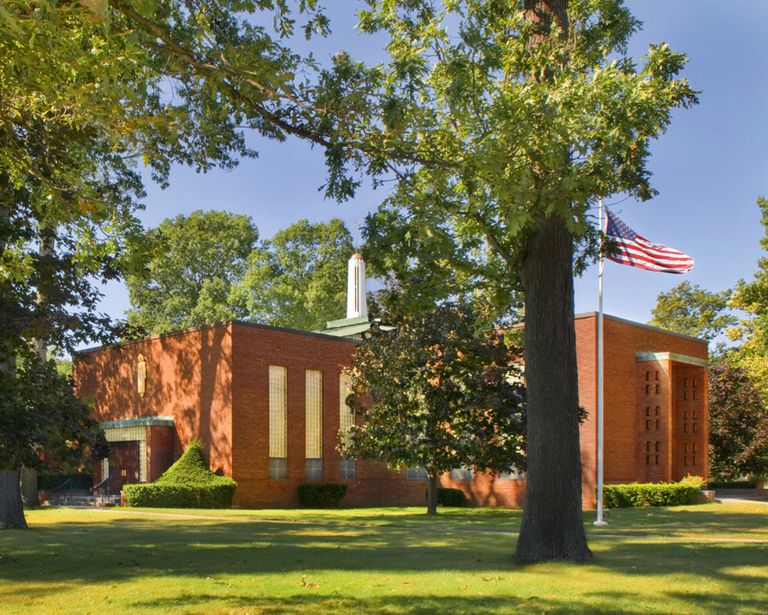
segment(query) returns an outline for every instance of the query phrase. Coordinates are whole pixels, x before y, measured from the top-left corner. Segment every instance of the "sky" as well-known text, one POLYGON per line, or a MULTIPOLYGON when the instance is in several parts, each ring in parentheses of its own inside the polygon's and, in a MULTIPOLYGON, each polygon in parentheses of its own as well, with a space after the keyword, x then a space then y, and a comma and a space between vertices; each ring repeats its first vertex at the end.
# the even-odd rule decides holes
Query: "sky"
MULTIPOLYGON (((674 50, 686 53, 690 61, 683 74, 700 94, 700 105, 675 112, 670 127, 652 147, 650 166, 658 196, 642 204, 629 200, 614 204, 612 210, 636 232, 655 242, 669 245, 692 256, 697 263, 691 272, 682 276, 649 272, 609 262, 605 263, 604 312, 643 323, 649 320, 658 295, 685 280, 714 291, 732 287, 739 278, 749 279, 754 274, 758 258, 764 255, 758 244, 763 234, 756 198, 768 192, 768 0, 631 0, 626 3, 645 26, 631 39, 630 54, 639 59, 651 43, 667 42, 674 50)), ((245 160, 233 171, 214 171, 203 175, 179 166, 171 174, 171 186, 164 190, 150 184, 141 218, 147 227, 159 224, 164 218, 203 209, 217 209, 251 215, 263 239, 304 217, 314 222, 340 217, 359 241, 359 227, 367 212, 374 210, 386 193, 364 185, 353 201, 340 204, 324 199, 320 187, 325 179, 322 151, 296 139, 279 144, 251 138, 250 144, 260 152, 257 159, 245 160)), ((333 35, 322 43, 319 59, 343 49, 368 59, 376 52, 369 38, 356 33, 350 0, 325 0, 332 21, 333 35)), ((597 310, 597 273, 594 265, 575 281, 576 313, 597 310)), ((115 318, 122 318, 129 305, 126 289, 115 282, 106 287, 102 309, 115 318)))

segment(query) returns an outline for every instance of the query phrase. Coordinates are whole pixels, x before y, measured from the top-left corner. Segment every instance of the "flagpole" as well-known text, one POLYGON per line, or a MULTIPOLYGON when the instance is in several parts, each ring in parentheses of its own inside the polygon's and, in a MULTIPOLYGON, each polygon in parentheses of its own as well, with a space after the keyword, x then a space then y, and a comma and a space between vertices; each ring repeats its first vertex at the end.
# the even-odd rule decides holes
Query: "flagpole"
POLYGON ((598 347, 597 362, 597 494, 595 526, 604 526, 608 523, 604 520, 603 499, 604 430, 604 351, 603 328, 603 273, 604 269, 603 246, 603 222, 604 212, 602 195, 599 199, 599 228, 600 232, 598 290, 598 302, 597 343, 598 347))

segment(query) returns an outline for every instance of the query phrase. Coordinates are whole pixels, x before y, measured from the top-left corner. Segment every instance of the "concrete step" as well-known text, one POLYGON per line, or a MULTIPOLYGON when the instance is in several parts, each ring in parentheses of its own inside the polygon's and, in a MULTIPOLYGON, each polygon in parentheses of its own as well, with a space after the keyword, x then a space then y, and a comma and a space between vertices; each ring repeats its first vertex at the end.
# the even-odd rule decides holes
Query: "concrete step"
POLYGON ((47 501, 50 506, 73 507, 101 507, 116 506, 120 504, 120 495, 101 495, 97 496, 89 495, 71 495, 70 494, 57 496, 47 501))

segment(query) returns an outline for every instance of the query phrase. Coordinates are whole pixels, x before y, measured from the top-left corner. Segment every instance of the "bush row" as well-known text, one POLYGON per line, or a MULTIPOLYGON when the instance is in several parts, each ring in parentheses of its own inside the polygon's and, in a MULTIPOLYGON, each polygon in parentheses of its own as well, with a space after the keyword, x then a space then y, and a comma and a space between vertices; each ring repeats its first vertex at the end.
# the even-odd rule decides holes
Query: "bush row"
POLYGON ((703 481, 683 479, 680 483, 658 483, 640 484, 636 483, 628 484, 604 485, 603 491, 605 508, 612 508, 660 506, 688 505, 697 503, 699 493, 703 481))
POLYGON ((453 507, 464 507, 467 503, 467 498, 462 490, 454 488, 438 488, 436 495, 437 504, 440 506, 453 507))
POLYGON ((346 494, 347 485, 342 483, 323 483, 307 483, 299 485, 297 490, 300 506, 308 508, 323 508, 338 507, 340 502, 346 494))
POLYGON ((139 507, 213 508, 225 508, 231 506, 237 484, 233 479, 226 477, 219 477, 217 481, 208 483, 172 484, 155 483, 128 485, 124 486, 125 499, 128 506, 139 507))
POLYGON ((708 489, 748 489, 755 488, 757 484, 757 480, 746 480, 724 481, 712 480, 708 482, 708 489))

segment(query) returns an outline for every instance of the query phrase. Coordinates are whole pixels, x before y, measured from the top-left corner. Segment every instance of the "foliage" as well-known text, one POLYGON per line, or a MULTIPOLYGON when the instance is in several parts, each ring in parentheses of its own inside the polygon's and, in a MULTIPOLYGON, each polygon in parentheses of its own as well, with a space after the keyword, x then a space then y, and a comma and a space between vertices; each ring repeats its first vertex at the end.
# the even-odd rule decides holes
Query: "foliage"
POLYGON ((341 220, 334 219, 328 222, 312 224, 305 220, 301 220, 280 231, 251 254, 239 293, 249 318, 258 322, 304 330, 324 329, 327 321, 342 318, 345 313, 347 262, 354 250, 351 235, 341 220))
POLYGON ((128 313, 128 323, 143 332, 156 334, 240 318, 246 315, 233 296, 236 288, 245 273, 249 256, 257 245, 258 231, 249 216, 220 211, 196 211, 187 216, 181 215, 165 220, 157 227, 149 231, 143 241, 149 243, 148 258, 141 270, 137 270, 126 277, 132 307, 128 313))
POLYGON ((680 333, 704 339, 709 342, 724 333, 726 329, 737 324, 737 318, 727 311, 731 290, 726 290, 715 293, 709 292, 699 286, 686 281, 666 292, 658 294, 656 307, 652 310, 653 318, 649 324, 680 333))
POLYGON ((183 454, 156 482, 147 484, 124 485, 127 506, 148 507, 181 507, 204 508, 223 508, 231 506, 237 484, 233 479, 225 476, 219 476, 210 471, 204 455, 203 446, 199 440, 192 440, 183 454))
POLYGON ((71 379, 58 374, 54 361, 42 362, 31 354, 17 366, 14 374, 0 369, 0 470, 10 470, 25 466, 38 469, 46 467, 42 452, 47 451, 54 456, 58 463, 75 462, 98 458, 105 451, 103 437, 96 422, 90 416, 90 409, 73 396, 71 379))
POLYGON ((467 498, 462 490, 454 488, 438 488, 436 494, 437 504, 441 506, 452 507, 462 507, 467 505, 467 498))
POLYGON ((697 476, 698 480, 683 480, 677 483, 619 484, 608 484, 603 487, 604 504, 606 508, 615 508, 682 505, 695 504, 704 481, 697 476))
POLYGON ((216 483, 218 479, 222 478, 209 470, 208 464, 205 458, 203 445, 200 440, 192 440, 180 458, 165 471, 156 482, 166 484, 191 484, 216 483))
POLYGON ((353 457, 383 460, 392 468, 423 466, 432 482, 443 472, 462 465, 506 471, 513 466, 524 467, 523 438, 523 390, 518 369, 513 365, 513 353, 505 346, 503 332, 496 330, 475 331, 476 322, 470 309, 463 306, 445 305, 418 316, 391 316, 384 320, 395 327, 394 331, 373 330, 372 336, 361 344, 353 357, 350 406, 364 420, 350 429, 350 440, 342 453, 353 457))
POLYGON ((710 450, 709 461, 711 473, 720 479, 731 480, 744 476, 768 476, 768 411, 765 395, 757 385, 748 370, 724 361, 709 368, 709 436, 710 450))
POLYGON ((343 483, 305 483, 298 486, 297 490, 299 501, 301 506, 307 508, 337 508, 346 494, 347 489, 347 485, 343 483))
POLYGON ((734 480, 730 481, 714 480, 709 480, 707 483, 707 489, 753 489, 757 487, 757 480, 734 480))
POLYGON ((93 477, 89 474, 85 474, 80 472, 70 473, 56 473, 42 472, 38 474, 38 488, 52 490, 57 488, 68 481, 66 489, 75 489, 79 490, 86 489, 91 489, 93 486, 93 477))
POLYGON ((184 484, 168 483, 130 484, 123 487, 127 506, 134 507, 204 508, 227 508, 231 506, 237 484, 233 479, 226 477, 217 477, 218 481, 207 483, 188 483, 184 484))

